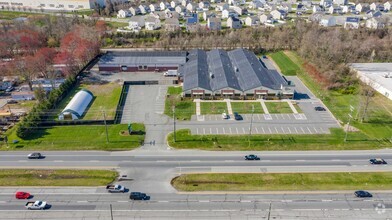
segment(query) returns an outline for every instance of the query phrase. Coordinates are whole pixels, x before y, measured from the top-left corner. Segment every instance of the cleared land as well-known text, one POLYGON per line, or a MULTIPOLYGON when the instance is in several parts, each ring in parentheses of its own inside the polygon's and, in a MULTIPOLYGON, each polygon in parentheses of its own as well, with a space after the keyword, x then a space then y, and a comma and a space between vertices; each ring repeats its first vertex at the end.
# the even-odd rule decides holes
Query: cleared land
POLYGON ((35 170, 13 169, 9 169, 5 170, 0 170, 0 186, 101 186, 106 185, 114 181, 117 176, 117 172, 113 171, 105 170, 35 170))
POLYGON ((228 113, 227 108, 227 103, 225 102, 202 102, 200 103, 201 113, 202 115, 211 114, 220 114, 224 112, 228 113))
POLYGON ((355 133, 349 134, 349 138, 347 142, 344 142, 344 130, 335 128, 330 130, 332 134, 292 135, 285 134, 269 135, 252 135, 249 140, 249 135, 191 135, 190 130, 186 129, 176 131, 176 143, 173 142, 173 134, 171 133, 168 138, 169 145, 175 148, 182 149, 198 149, 216 151, 254 150, 257 151, 284 151, 307 150, 354 150, 377 149, 382 149, 391 144, 382 140, 375 140, 369 141, 365 135, 361 133, 355 133))
POLYGON ((280 51, 280 52, 273 53, 269 55, 275 62, 278 66, 282 73, 283 74, 289 76, 297 75, 297 72, 301 70, 300 69, 299 66, 295 63, 282 52, 284 51, 280 51))
POLYGON ((288 103, 286 102, 265 102, 266 105, 269 112, 270 113, 274 114, 285 113, 293 113, 293 112, 290 107, 288 103))
MULTIPOLYGON (((313 70, 312 68, 309 68, 309 64, 305 63, 295 52, 287 51, 284 54, 295 62, 299 64, 300 70, 297 75, 306 86, 319 98, 327 105, 329 109, 334 115, 338 119, 343 123, 347 123, 351 105, 356 108, 352 114, 355 120, 352 120, 351 125, 359 129, 367 136, 364 141, 370 143, 373 141, 378 141, 383 140, 386 146, 391 146, 390 138, 392 137, 392 101, 378 93, 372 98, 369 104, 367 116, 364 121, 364 123, 361 123, 358 117, 359 113, 364 111, 363 104, 365 99, 359 91, 361 90, 361 85, 358 85, 357 92, 353 94, 342 94, 338 92, 326 90, 313 78, 309 72, 313 70)), ((351 134, 349 134, 349 140, 350 138, 351 134)))
POLYGON ((173 105, 175 105, 175 114, 177 119, 182 120, 190 120, 191 116, 195 114, 196 114, 196 106, 192 99, 181 99, 181 97, 182 87, 169 87, 167 92, 167 96, 165 102, 165 109, 164 113, 168 116, 173 117, 173 105))
POLYGON ((121 85, 114 83, 107 83, 109 84, 98 85, 82 84, 77 86, 71 91, 67 95, 53 112, 53 118, 57 118, 61 112, 67 105, 75 95, 76 93, 82 89, 86 89, 92 92, 94 96, 93 101, 87 109, 85 114, 82 119, 87 120, 104 120, 103 113, 104 110, 106 114, 106 119, 114 119, 118 102, 121 94, 121 85))
POLYGON ((341 173, 285 173, 281 174, 277 173, 255 174, 199 174, 191 174, 183 175, 172 180, 172 184, 177 190, 184 191, 268 191, 293 190, 293 191, 316 190, 356 190, 360 189, 371 190, 392 190, 392 172, 364 173, 349 173, 343 172, 341 173))
POLYGON ((231 102, 231 104, 233 112, 237 112, 240 114, 251 114, 252 112, 252 105, 254 108, 254 114, 260 114, 264 113, 264 112, 261 106, 260 102, 231 102))
MULTIPOLYGON (((130 150, 140 146, 140 142, 144 140, 144 134, 134 135, 128 135, 127 125, 123 124, 118 124, 114 125, 108 125, 108 130, 109 144, 106 140, 106 131, 104 125, 84 125, 62 126, 58 126, 39 129, 29 136, 29 139, 21 139, 16 136, 16 126, 7 132, 8 140, 9 143, 7 147, 3 144, 0 150, 130 150), (19 143, 13 143, 13 140, 17 140, 19 143)), ((132 127, 134 131, 145 131, 144 124, 133 124, 132 127)))

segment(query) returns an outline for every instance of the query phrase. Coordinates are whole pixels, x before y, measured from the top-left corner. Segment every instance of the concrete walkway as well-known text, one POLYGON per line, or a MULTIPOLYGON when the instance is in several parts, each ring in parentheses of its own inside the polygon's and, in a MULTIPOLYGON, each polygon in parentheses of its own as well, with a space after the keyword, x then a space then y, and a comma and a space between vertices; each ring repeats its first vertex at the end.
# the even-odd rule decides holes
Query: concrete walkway
POLYGON ((231 100, 229 99, 225 99, 227 106, 228 113, 229 115, 233 115, 232 107, 231 104, 231 100))
POLYGON ((298 113, 297 109, 296 109, 291 101, 287 101, 287 102, 289 105, 294 114, 298 114, 298 113))
POLYGON ((194 101, 196 104, 196 114, 197 116, 201 115, 201 109, 200 104, 201 100, 199 99, 194 99, 194 101))
POLYGON ((269 114, 269 112, 267 106, 265 104, 264 100, 261 99, 259 100, 265 114, 269 114))

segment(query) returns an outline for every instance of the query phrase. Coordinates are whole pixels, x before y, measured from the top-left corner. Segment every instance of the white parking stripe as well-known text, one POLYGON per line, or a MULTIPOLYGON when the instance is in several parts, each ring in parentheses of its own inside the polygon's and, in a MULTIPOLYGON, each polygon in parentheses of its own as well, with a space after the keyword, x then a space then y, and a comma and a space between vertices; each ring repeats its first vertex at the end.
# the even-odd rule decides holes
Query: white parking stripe
POLYGON ((278 132, 278 131, 276 127, 274 127, 276 132, 277 134, 278 132))
POLYGON ((212 128, 210 128, 210 134, 212 134, 212 128))
POLYGON ((244 128, 243 128, 242 128, 244 135, 246 132, 244 128))
POLYGON ((272 132, 269 126, 268 128, 271 135, 272 133, 272 132))
POLYGON ((236 133, 239 134, 238 129, 236 126, 236 133))
POLYGON ((280 127, 282 131, 283 135, 284 134, 286 133, 284 129, 282 128, 284 127, 280 127))
POLYGON ((292 133, 289 127, 287 127, 289 131, 290 134, 292 134, 292 133))
POLYGON ((262 127, 261 127, 263 135, 264 134, 265 134, 264 128, 262 127))
POLYGON ((317 129, 314 127, 313 128, 315 131, 315 133, 318 133, 317 129))
POLYGON ((257 114, 258 121, 259 120, 261 120, 260 115, 261 114, 257 114))
POLYGON ((219 133, 218 128, 216 128, 216 131, 218 135, 219 133))
POLYGON ((255 129, 257 134, 258 133, 259 133, 257 126, 255 129))
POLYGON ((304 135, 305 133, 305 132, 302 127, 300 127, 303 133, 304 135))
POLYGON ((296 133, 298 134, 297 128, 295 126, 294 128, 296 133))
POLYGON ((203 134, 207 134, 205 132, 205 128, 203 128, 203 134))
POLYGON ((197 130, 196 129, 196 134, 199 134, 199 130, 200 129, 196 128, 197 130))
POLYGON ((230 126, 229 129, 230 134, 232 134, 232 131, 230 126))
POLYGON ((311 130, 310 130, 308 126, 307 128, 310 134, 312 134, 311 130))
POLYGON ((290 115, 292 114, 287 114, 289 120, 290 119, 291 119, 290 115))
POLYGON ((223 126, 223 134, 226 134, 225 129, 223 126))

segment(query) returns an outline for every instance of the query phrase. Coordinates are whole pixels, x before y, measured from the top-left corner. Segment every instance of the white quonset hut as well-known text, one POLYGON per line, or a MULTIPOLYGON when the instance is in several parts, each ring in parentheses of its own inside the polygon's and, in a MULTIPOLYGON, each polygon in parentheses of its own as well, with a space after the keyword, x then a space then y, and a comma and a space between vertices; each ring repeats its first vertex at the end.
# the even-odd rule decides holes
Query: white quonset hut
POLYGON ((80 119, 83 115, 86 109, 94 98, 93 94, 89 91, 85 89, 82 89, 76 94, 61 113, 59 116, 59 120, 71 119, 74 120, 80 119))

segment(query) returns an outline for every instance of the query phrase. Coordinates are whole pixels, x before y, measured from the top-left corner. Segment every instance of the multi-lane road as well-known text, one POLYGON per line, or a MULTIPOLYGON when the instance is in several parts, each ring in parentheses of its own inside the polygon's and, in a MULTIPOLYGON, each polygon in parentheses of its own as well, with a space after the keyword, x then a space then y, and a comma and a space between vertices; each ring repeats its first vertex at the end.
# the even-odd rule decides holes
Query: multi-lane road
POLYGON ((276 172, 359 171, 391 171, 392 166, 387 165, 373 166, 368 163, 368 159, 374 157, 380 157, 392 162, 392 150, 369 151, 281 152, 245 152, 256 153, 263 159, 259 161, 247 161, 243 160, 244 152, 177 151, 136 150, 128 152, 42 152, 47 158, 40 160, 28 160, 25 152, 3 152, 0 156, 0 168, 63 168, 94 169, 98 168, 111 169, 117 169, 121 175, 126 175, 132 180, 120 182, 133 191, 142 191, 148 193, 151 197, 151 201, 130 201, 127 194, 108 194, 103 187, 93 188, 34 188, 22 189, 32 192, 35 199, 47 200, 53 207, 42 212, 38 211, 30 211, 23 209, 24 201, 17 201, 13 195, 16 190, 21 190, 13 187, 0 189, 0 212, 3 219, 110 219, 110 203, 114 219, 152 218, 159 219, 183 218, 192 219, 257 219, 266 218, 275 219, 385 219, 392 216, 392 192, 381 191, 375 193, 373 198, 365 199, 355 198, 352 191, 320 192, 303 192, 299 194, 288 192, 269 193, 265 192, 234 193, 178 193, 171 187, 170 180, 180 174, 198 172, 236 172, 253 173, 276 172))

